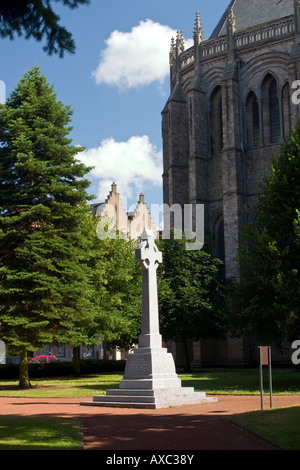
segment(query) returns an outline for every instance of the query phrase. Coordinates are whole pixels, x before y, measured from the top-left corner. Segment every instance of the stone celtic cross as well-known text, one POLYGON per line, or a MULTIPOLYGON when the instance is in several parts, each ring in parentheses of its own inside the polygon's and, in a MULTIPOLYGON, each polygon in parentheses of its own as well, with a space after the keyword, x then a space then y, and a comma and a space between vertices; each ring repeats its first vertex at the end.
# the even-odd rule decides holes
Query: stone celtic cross
POLYGON ((158 249, 155 243, 155 237, 152 231, 148 229, 145 229, 141 237, 141 243, 139 247, 136 251, 136 259, 140 264, 142 268, 142 319, 141 332, 139 344, 142 347, 161 347, 161 338, 159 332, 159 321, 158 304, 156 271, 160 263, 162 263, 162 254, 158 249))
POLYGON ((162 344, 162 339, 159 333, 159 321, 156 272, 158 266, 162 261, 162 254, 158 249, 155 243, 155 236, 151 230, 145 229, 142 235, 140 245, 136 252, 136 259, 142 267, 142 326, 138 345, 127 357, 125 372, 118 389, 106 390, 106 395, 95 396, 92 402, 85 403, 97 406, 111 406, 147 408, 164 408, 186 404, 196 404, 218 400, 212 397, 206 398, 205 392, 196 392, 190 387, 181 387, 181 380, 177 377, 173 356, 162 344))

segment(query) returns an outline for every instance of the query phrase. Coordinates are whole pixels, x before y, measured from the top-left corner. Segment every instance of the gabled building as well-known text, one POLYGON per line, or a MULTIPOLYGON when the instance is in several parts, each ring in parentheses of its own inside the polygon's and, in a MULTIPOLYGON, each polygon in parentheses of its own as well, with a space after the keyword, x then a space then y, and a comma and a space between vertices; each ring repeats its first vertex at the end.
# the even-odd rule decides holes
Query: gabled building
POLYGON ((91 206, 93 215, 101 219, 106 218, 110 220, 117 230, 123 232, 125 236, 131 239, 138 239, 143 232, 144 228, 148 228, 152 230, 155 235, 157 230, 152 219, 150 212, 144 199, 144 195, 142 193, 139 195, 139 199, 133 212, 127 212, 117 191, 117 187, 116 183, 111 184, 111 189, 105 201, 101 203, 96 203, 91 206))

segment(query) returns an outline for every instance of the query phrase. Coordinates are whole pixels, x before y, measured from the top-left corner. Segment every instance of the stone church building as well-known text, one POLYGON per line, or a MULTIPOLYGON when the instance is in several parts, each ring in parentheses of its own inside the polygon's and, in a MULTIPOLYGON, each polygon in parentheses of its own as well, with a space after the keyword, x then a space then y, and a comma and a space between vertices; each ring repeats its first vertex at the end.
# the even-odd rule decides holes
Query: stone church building
MULTIPOLYGON (((174 204, 205 204, 205 228, 210 234, 213 253, 224 261, 226 278, 238 278, 237 250, 240 242, 241 228, 246 220, 245 207, 255 209, 255 198, 259 191, 259 182, 269 169, 273 155, 278 155, 281 143, 289 137, 292 127, 299 118, 300 105, 295 105, 291 99, 296 80, 300 79, 300 0, 232 0, 209 39, 204 39, 200 17, 197 12, 194 33, 194 46, 186 50, 180 30, 176 40, 172 39, 170 55, 170 74, 171 92, 162 114, 163 155, 164 159, 163 181, 164 203, 170 206, 174 204)), ((196 364, 238 364, 247 363, 249 359, 249 339, 228 339, 221 344, 201 343, 193 344, 193 359, 196 364)))

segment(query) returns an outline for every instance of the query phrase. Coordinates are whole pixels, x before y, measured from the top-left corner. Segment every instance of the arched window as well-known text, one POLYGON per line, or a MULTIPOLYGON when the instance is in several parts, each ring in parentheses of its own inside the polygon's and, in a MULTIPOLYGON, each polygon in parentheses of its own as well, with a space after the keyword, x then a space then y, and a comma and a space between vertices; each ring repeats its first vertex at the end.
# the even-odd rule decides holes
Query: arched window
POLYGON ((290 110, 290 90, 289 85, 290 84, 286 83, 282 90, 282 108, 283 128, 283 134, 285 138, 289 138, 291 131, 290 110))
POLYGON ((278 95, 277 86, 275 79, 273 79, 270 84, 269 91, 269 102, 270 124, 270 143, 277 143, 280 138, 280 112, 278 95))
POLYGON ((265 78, 263 82, 262 88, 263 108, 263 117, 264 139, 265 143, 272 143, 270 144, 278 143, 280 139, 280 108, 278 94, 278 90, 277 83, 275 78, 272 74, 268 74, 265 78))
POLYGON ((223 261, 224 263, 225 259, 225 252, 224 231, 224 222, 223 215, 220 215, 215 221, 215 222, 213 226, 213 253, 215 257, 223 261))
POLYGON ((254 92, 250 92, 247 99, 246 108, 247 135, 247 143, 250 148, 252 148, 260 145, 260 129, 259 108, 257 98, 254 92))
POLYGON ((211 96, 210 105, 211 114, 210 119, 211 143, 211 155, 217 155, 221 153, 223 148, 223 129, 222 106, 222 90, 220 86, 216 87, 211 96))

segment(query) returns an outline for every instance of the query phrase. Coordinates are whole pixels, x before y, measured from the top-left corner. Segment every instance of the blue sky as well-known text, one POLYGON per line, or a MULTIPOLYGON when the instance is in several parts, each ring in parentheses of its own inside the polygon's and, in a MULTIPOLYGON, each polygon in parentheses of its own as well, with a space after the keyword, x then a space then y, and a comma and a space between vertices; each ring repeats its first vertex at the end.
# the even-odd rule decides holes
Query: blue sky
POLYGON ((230 0, 141 0, 91 0, 90 5, 80 7, 73 11, 53 3, 61 18, 60 22, 72 33, 77 46, 75 55, 66 54, 62 60, 57 56, 48 56, 42 49, 43 43, 18 38, 13 41, 1 39, 0 56, 0 80, 5 83, 7 97, 24 73, 34 65, 39 65, 42 72, 54 87, 58 99, 71 106, 74 112, 72 123, 74 128, 71 134, 73 144, 86 147, 85 153, 76 156, 89 165, 95 166, 95 170, 87 176, 91 180, 90 193, 95 195, 95 202, 103 201, 110 190, 111 184, 115 180, 127 211, 131 210, 141 192, 145 193, 145 200, 149 208, 154 204, 162 204, 162 157, 161 112, 169 96, 169 53, 172 36, 176 36, 177 30, 181 30, 188 48, 193 34, 196 12, 200 13, 205 39, 209 36, 228 5, 230 0))

